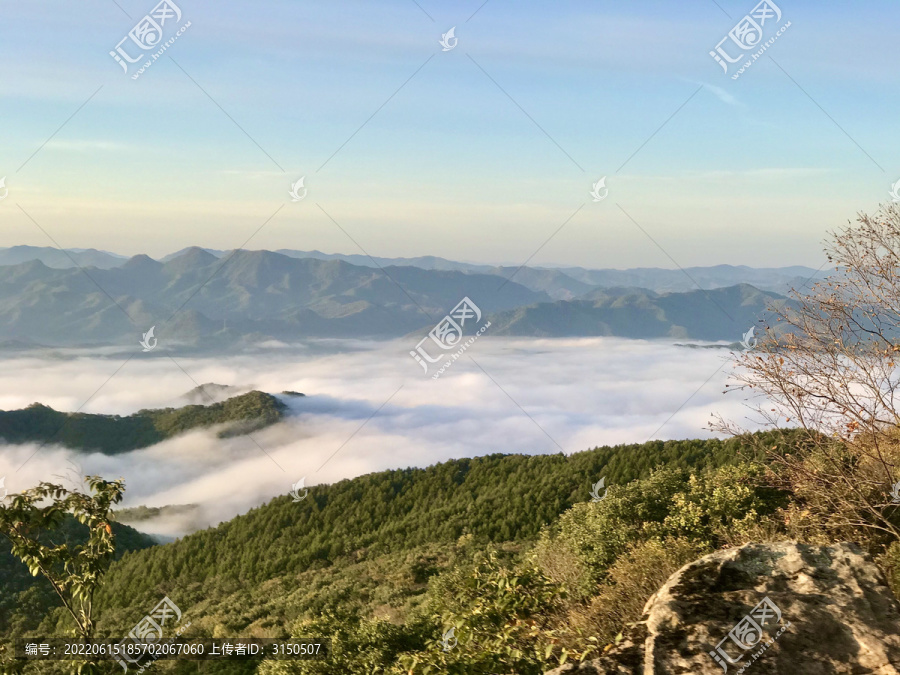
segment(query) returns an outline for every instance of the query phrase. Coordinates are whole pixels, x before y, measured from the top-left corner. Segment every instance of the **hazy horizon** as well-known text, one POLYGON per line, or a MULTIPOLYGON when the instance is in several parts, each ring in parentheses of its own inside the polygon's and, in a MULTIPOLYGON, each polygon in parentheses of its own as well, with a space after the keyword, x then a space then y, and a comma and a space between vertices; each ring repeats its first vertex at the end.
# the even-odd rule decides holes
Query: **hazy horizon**
MULTIPOLYGON (((190 244, 181 248, 152 256, 144 251, 136 251, 128 253, 91 247, 68 247, 61 249, 54 246, 42 246, 34 244, 14 244, 0 247, 0 251, 14 249, 18 247, 49 248, 73 252, 95 251, 122 258, 124 262, 136 256, 145 255, 158 261, 193 248, 198 248, 219 255, 230 253, 236 250, 252 251, 264 251, 274 253, 285 250, 312 253, 318 253, 328 256, 361 256, 367 259, 367 254, 347 249, 331 251, 324 251, 316 249, 271 249, 255 248, 219 249, 197 244, 190 244)), ((415 260, 421 258, 435 258, 472 265, 504 267, 519 267, 522 261, 480 261, 472 259, 448 258, 430 252, 414 256, 371 256, 377 259, 385 258, 390 259, 415 260)), ((815 268, 798 263, 787 263, 783 265, 759 267, 750 265, 731 265, 727 263, 711 263, 706 265, 699 265, 694 267, 715 267, 722 266, 749 267, 755 269, 779 269, 795 267, 815 268)), ((676 265, 662 265, 649 267, 645 266, 627 267, 585 268, 586 269, 605 269, 625 271, 625 270, 646 268, 673 271, 680 270, 676 265)), ((525 267, 542 268, 583 267, 557 262, 547 261, 540 264, 530 264, 525 267)))

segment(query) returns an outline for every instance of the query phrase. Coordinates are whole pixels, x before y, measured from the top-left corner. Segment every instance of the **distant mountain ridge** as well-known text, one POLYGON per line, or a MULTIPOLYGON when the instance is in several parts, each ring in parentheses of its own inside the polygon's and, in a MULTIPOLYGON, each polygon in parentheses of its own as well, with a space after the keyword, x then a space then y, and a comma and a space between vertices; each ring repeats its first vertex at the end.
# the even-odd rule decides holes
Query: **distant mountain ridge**
MULTIPOLYGON (((526 267, 465 263, 434 256, 403 258, 370 257, 362 254, 327 254, 316 250, 310 251, 279 249, 277 253, 297 258, 311 258, 323 260, 340 260, 365 267, 412 266, 430 270, 459 271, 467 273, 494 274, 508 278, 514 275, 517 282, 533 290, 547 292, 554 300, 571 299, 593 288, 627 286, 644 288, 658 292, 695 290, 699 286, 706 289, 730 286, 745 283, 763 289, 784 294, 794 286, 799 287, 811 280, 825 277, 828 273, 805 266, 790 266, 778 268, 754 268, 747 266, 720 265, 679 269, 649 268, 611 269, 594 269, 564 266, 540 266, 526 267)), ((221 258, 229 252, 211 249, 203 249, 221 258)), ((183 249, 162 259, 164 261, 177 257, 190 249, 183 249)))
MULTIPOLYGON (((715 286, 732 276, 775 279, 775 271, 725 266, 679 270, 568 270, 574 277, 555 269, 497 267, 487 272, 422 268, 409 265, 363 266, 334 257, 324 259, 264 251, 239 250, 226 253, 193 247, 161 262, 140 254, 112 267, 55 268, 38 259, 0 267, 0 350, 18 351, 36 346, 136 345, 142 334, 152 326, 163 349, 178 346, 206 352, 247 347, 268 342, 289 343, 315 338, 388 339, 427 332, 463 298, 468 296, 492 322, 491 335, 662 337, 735 340, 766 311, 767 304, 784 302, 783 295, 742 282, 726 286, 715 286), (676 290, 612 284, 622 278, 676 290), (692 279, 710 287, 698 290, 692 279)), ((782 284, 807 268, 793 267, 779 271, 782 284)), ((18 257, 35 253, 18 250, 18 257)), ((105 254, 83 251, 88 256, 105 254)))
POLYGON ((492 315, 491 333, 495 335, 550 337, 576 337, 617 336, 641 339, 665 338, 737 341, 746 330, 755 325, 766 313, 769 307, 782 305, 791 301, 783 296, 763 291, 746 284, 731 287, 675 293, 659 293, 637 288, 598 289, 584 299, 537 304, 492 315))
POLYGON ((0 266, 15 265, 35 260, 39 260, 48 267, 59 269, 65 269, 77 266, 109 269, 122 265, 127 261, 129 257, 94 249, 67 249, 63 250, 51 247, 15 246, 8 248, 0 248, 0 266))
MULTIPOLYGON (((658 292, 695 290, 698 286, 709 289, 747 283, 760 289, 785 294, 792 286, 798 287, 813 279, 824 278, 829 273, 804 266, 792 266, 776 268, 754 268, 746 266, 721 265, 678 269, 649 268, 613 269, 593 269, 555 265, 524 267, 460 262, 434 256, 403 258, 370 257, 362 254, 330 254, 315 250, 309 251, 278 249, 275 253, 296 259, 339 260, 357 266, 373 268, 384 267, 416 267, 424 270, 461 272, 469 274, 489 274, 510 278, 533 291, 546 292, 553 300, 569 300, 598 287, 640 287, 658 292)), ((57 248, 18 246, 0 250, 0 265, 13 265, 38 259, 49 267, 60 269, 74 267, 73 260, 83 267, 94 266, 105 270, 120 266, 133 258, 94 249, 67 249, 71 258, 57 248)), ((223 258, 233 252, 207 248, 189 247, 161 257, 158 262, 165 264, 189 254, 202 251, 216 258, 223 258)))
POLYGON ((495 276, 405 267, 379 269, 357 266, 338 260, 298 259, 266 251, 238 251, 223 260, 197 247, 163 264, 141 254, 113 269, 51 269, 38 260, 0 268, 0 339, 63 346, 133 343, 135 336, 155 325, 155 337, 162 342, 201 345, 209 349, 242 341, 291 340, 319 337, 391 338, 431 325, 469 294, 486 313, 551 300, 546 293, 532 291, 515 282, 504 283, 495 276))

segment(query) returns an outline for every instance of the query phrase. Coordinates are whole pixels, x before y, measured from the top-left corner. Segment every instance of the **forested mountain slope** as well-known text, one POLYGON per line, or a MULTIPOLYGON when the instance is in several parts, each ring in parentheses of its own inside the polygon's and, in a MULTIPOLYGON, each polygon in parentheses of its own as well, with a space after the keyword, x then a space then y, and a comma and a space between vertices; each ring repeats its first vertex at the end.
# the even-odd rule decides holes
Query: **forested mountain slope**
POLYGON ((58 444, 76 450, 117 454, 149 446, 192 429, 217 425, 228 425, 219 434, 224 436, 251 431, 275 423, 282 418, 286 406, 274 396, 263 392, 251 392, 209 405, 189 405, 178 408, 146 409, 128 416, 60 412, 38 403, 23 409, 11 411, 0 411, 0 440, 12 444, 32 442, 58 444))
POLYGON ((656 466, 690 467, 717 466, 736 461, 740 449, 737 441, 691 440, 687 441, 654 441, 643 444, 600 448, 571 455, 498 455, 449 461, 423 469, 406 469, 382 472, 312 488, 307 498, 297 503, 285 495, 215 528, 195 533, 176 542, 126 557, 112 568, 103 593, 105 604, 123 606, 138 601, 148 602, 161 592, 206 596, 206 590, 229 581, 257 585, 275 578, 299 574, 309 569, 326 567, 345 557, 371 557, 435 543, 453 543, 466 534, 481 542, 527 541, 535 538, 543 527, 576 502, 590 501, 590 486, 604 476, 607 485, 622 484, 648 474, 656 466))
MULTIPOLYGON (((377 658, 391 660, 395 650, 418 654, 434 627, 419 623, 432 578, 449 572, 494 545, 511 555, 528 550, 559 517, 591 502, 591 488, 601 477, 612 490, 624 488, 648 503, 655 518, 663 516, 656 499, 671 500, 677 490, 687 489, 686 474, 737 464, 751 451, 741 440, 661 441, 599 448, 571 455, 495 455, 444 462, 427 468, 386 471, 312 488, 301 502, 282 496, 230 521, 166 545, 125 553, 111 568, 97 597, 99 635, 122 635, 165 594, 174 600, 192 623, 190 636, 228 636, 287 637, 300 622, 327 615, 327 632, 341 626, 366 631, 361 621, 388 621, 380 629, 391 631, 395 620, 400 641, 377 658), (653 471, 663 468, 674 473, 646 482, 653 471)), ((17 609, 6 624, 48 635, 66 630, 66 618, 50 593, 3 588, 17 609)), ((176 672, 190 672, 187 662, 175 665, 176 672)), ((322 672, 339 672, 338 661, 322 672)), ((245 672, 254 672, 255 664, 247 662, 245 672)))

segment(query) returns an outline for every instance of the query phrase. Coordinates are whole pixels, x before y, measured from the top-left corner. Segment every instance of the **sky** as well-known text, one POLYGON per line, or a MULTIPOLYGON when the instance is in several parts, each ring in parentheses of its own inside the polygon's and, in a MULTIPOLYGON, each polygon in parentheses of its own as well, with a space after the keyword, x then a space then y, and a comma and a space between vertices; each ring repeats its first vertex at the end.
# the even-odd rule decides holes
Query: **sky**
MULTIPOLYGON (((190 524, 175 520, 141 525, 142 530, 171 536, 224 520, 288 491, 303 477, 307 487, 382 470, 423 467, 451 459, 502 453, 542 454, 573 453, 608 444, 641 443, 653 439, 710 438, 711 415, 720 414, 748 429, 756 429, 743 392, 722 393, 732 368, 728 349, 691 349, 664 342, 611 338, 549 339, 494 338, 485 334, 468 352, 475 360, 459 359, 439 380, 423 377, 409 356, 407 339, 374 344, 353 343, 340 353, 323 353, 313 348, 276 348, 269 353, 212 358, 179 358, 177 367, 170 359, 139 355, 110 377, 122 361, 68 350, 65 358, 50 360, 28 355, 0 360, 0 409, 18 409, 38 400, 56 409, 128 415, 140 409, 184 405, 183 395, 201 381, 276 393, 285 390, 302 391, 307 397, 282 399, 292 408, 287 421, 247 436, 218 440, 213 429, 193 431, 144 449, 109 457, 96 453, 82 455, 52 444, 0 446, 0 473, 9 492, 17 492, 42 480, 97 473, 126 479, 126 505, 200 504, 203 512, 192 515, 190 524), (86 390, 98 393, 85 404, 86 390)), ((602 476, 585 476, 585 501, 589 485, 602 476)))
MULTIPOLYGON (((193 244, 212 248, 301 249, 391 257, 429 255, 481 263, 578 265, 592 268, 663 267, 723 264, 820 266, 826 233, 891 199, 889 189, 900 177, 896 74, 900 46, 893 32, 900 7, 886 0, 857 3, 778 2, 781 18, 763 25, 764 42, 790 21, 790 25, 737 80, 708 54, 755 5, 744 0, 515 2, 496 0, 446 3, 429 0, 240 3, 175 0, 182 16, 163 25, 164 42, 183 30, 158 60, 132 80, 142 59, 125 73, 109 53, 156 4, 151 0, 96 0, 90 3, 3 2, 0 26, 0 172, 9 194, 0 201, 0 245, 54 245, 160 256, 193 244), (293 202, 288 190, 303 176, 306 198, 293 202), (602 176, 609 193, 595 202, 589 191, 602 176), (457 43, 445 52, 439 40, 453 27, 457 43)), ((138 47, 127 39, 125 52, 136 56, 138 47)))

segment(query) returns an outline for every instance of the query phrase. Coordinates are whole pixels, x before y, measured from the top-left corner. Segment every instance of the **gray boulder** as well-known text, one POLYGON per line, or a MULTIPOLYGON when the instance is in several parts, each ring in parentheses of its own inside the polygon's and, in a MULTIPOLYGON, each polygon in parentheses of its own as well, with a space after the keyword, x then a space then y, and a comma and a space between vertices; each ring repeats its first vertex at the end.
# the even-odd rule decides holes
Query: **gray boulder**
POLYGON ((827 675, 900 674, 900 606, 875 563, 855 545, 846 543, 823 547, 786 542, 770 544, 751 544, 710 554, 678 570, 646 604, 642 621, 629 627, 618 645, 597 660, 558 668, 546 675, 605 675, 609 674, 650 675, 827 675))

